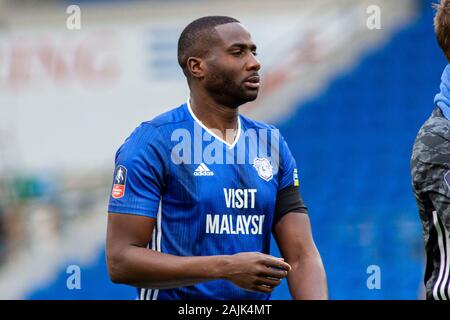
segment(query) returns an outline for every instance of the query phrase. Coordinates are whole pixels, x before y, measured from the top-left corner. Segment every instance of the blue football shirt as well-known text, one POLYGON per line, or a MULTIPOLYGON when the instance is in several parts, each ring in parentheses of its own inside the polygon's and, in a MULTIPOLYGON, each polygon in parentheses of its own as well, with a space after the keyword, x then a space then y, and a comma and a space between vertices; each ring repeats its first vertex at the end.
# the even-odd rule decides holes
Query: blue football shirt
MULTIPOLYGON (((275 127, 238 115, 238 131, 233 144, 229 144, 203 125, 192 111, 188 102, 149 121, 143 123, 133 131, 116 153, 116 166, 108 211, 114 213, 134 214, 156 219, 155 228, 148 248, 173 255, 184 256, 230 255, 241 252, 255 252, 270 253, 270 239, 278 191, 290 186, 298 186, 296 163, 285 141, 275 127)), ((246 291, 226 280, 214 280, 195 285, 164 290, 138 288, 138 299, 270 299, 270 294, 246 291)))

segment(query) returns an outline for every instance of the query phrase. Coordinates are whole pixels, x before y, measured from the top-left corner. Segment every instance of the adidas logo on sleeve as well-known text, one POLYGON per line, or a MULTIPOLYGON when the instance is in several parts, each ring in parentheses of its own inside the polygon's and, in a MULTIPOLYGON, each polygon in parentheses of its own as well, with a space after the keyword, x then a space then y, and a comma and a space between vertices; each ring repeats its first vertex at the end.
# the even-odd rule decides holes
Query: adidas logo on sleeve
POLYGON ((194 172, 194 176, 212 176, 215 174, 203 163, 201 163, 194 172))

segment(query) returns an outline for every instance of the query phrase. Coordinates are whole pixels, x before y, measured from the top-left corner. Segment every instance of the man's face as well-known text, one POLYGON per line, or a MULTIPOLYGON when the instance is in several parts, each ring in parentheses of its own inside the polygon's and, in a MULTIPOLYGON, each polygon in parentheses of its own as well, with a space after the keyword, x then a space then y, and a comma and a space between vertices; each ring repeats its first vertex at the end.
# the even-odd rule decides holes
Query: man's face
POLYGON ((224 105, 232 107, 237 107, 247 102, 255 100, 258 94, 260 84, 260 80, 258 72, 261 67, 259 61, 255 58, 256 52, 256 46, 251 40, 250 34, 240 23, 231 23, 220 25, 215 28, 219 38, 217 44, 211 48, 209 53, 205 60, 206 69, 203 83, 206 90, 214 97, 216 101, 224 105))

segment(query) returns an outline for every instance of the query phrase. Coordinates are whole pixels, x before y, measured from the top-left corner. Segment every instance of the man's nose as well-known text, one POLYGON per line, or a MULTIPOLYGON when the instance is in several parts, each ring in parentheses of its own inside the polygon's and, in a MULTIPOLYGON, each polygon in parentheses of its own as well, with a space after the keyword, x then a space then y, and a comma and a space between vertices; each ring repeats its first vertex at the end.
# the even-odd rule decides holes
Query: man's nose
POLYGON ((260 70, 261 66, 260 62, 259 61, 252 52, 249 56, 249 59, 247 63, 247 70, 253 70, 257 71, 260 70))

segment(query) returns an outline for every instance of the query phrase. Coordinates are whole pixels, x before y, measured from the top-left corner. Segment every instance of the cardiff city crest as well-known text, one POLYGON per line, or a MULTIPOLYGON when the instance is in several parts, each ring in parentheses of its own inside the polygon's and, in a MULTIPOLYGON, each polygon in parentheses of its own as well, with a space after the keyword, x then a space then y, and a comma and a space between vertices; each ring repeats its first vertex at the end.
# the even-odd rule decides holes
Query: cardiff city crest
POLYGON ((271 180, 273 177, 273 168, 268 159, 264 158, 255 158, 253 162, 253 165, 257 171, 259 176, 263 179, 267 181, 271 180))

